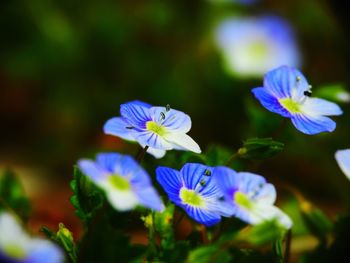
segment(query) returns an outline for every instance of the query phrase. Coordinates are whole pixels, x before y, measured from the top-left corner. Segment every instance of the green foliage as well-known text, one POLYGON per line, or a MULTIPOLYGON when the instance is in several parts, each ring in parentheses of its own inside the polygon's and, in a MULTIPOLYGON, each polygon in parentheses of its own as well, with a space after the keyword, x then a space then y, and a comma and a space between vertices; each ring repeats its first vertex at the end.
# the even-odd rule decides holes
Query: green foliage
POLYGON ((24 190, 21 184, 13 172, 7 169, 0 177, 0 208, 13 210, 15 213, 24 219, 28 219, 31 211, 31 206, 29 201, 24 192, 24 190))
POLYGON ((228 250, 220 248, 218 245, 210 245, 206 246, 203 246, 198 248, 191 251, 186 261, 188 263, 199 263, 197 262, 205 263, 218 262, 222 263, 231 262, 232 258, 228 250))
POLYGON ((46 227, 42 227, 41 230, 46 236, 54 241, 59 245, 60 245, 65 252, 68 256, 71 262, 76 263, 77 261, 77 248, 74 242, 73 236, 71 232, 65 227, 63 223, 59 223, 59 229, 56 234, 51 230, 46 227))
POLYGON ((283 143, 272 140, 272 138, 252 138, 245 141, 244 140, 243 146, 238 151, 239 158, 240 157, 245 159, 258 160, 262 160, 270 158, 276 155, 282 151, 284 147, 283 143))
POLYGON ((86 224, 92 217, 94 213, 97 209, 101 207, 104 199, 102 191, 96 187, 90 179, 81 173, 77 167, 74 167, 74 178, 71 182, 70 185, 73 192, 74 193, 70 200, 72 204, 76 209, 76 213, 79 218, 86 224))
POLYGON ((350 95, 343 84, 331 84, 333 85, 328 85, 320 87, 315 90, 314 94, 316 97, 320 97, 325 99, 334 101, 339 102, 349 102, 350 98, 350 95))
POLYGON ((166 250, 168 250, 173 249, 174 245, 173 221, 173 219, 175 207, 173 204, 169 204, 163 212, 159 212, 155 213, 154 218, 154 225, 156 232, 158 232, 161 238, 161 247, 166 250))

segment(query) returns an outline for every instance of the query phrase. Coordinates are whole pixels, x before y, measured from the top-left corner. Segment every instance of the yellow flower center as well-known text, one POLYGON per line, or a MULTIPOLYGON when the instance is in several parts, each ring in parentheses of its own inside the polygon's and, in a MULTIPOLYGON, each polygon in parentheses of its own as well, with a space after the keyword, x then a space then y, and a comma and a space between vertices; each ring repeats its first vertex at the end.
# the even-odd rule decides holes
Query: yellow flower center
POLYGON ((146 129, 155 133, 159 135, 160 136, 161 136, 165 135, 166 131, 164 127, 153 121, 149 121, 147 122, 146 123, 146 129))
POLYGON ((300 104, 299 103, 295 101, 290 98, 282 98, 284 99, 280 99, 279 102, 283 107, 291 113, 299 113, 301 112, 300 108, 300 104))
POLYGON ((16 259, 23 259, 26 255, 26 254, 23 248, 15 244, 8 244, 2 249, 4 249, 4 253, 11 258, 16 259))
POLYGON ((131 189, 131 186, 128 180, 123 177, 119 175, 115 174, 116 175, 109 176, 108 180, 111 185, 116 189, 120 191, 127 191, 131 189))
POLYGON ((265 43, 261 41, 256 41, 247 46, 248 54, 253 58, 257 60, 259 60, 263 59, 267 56, 268 52, 268 48, 266 44, 267 43, 265 43))
POLYGON ((180 191, 180 197, 183 203, 189 205, 196 207, 202 207, 204 203, 203 198, 197 193, 194 190, 190 190, 183 187, 180 191))
POLYGON ((241 192, 237 191, 234 194, 234 202, 240 206, 247 209, 251 209, 253 205, 251 201, 247 196, 247 195, 241 192))

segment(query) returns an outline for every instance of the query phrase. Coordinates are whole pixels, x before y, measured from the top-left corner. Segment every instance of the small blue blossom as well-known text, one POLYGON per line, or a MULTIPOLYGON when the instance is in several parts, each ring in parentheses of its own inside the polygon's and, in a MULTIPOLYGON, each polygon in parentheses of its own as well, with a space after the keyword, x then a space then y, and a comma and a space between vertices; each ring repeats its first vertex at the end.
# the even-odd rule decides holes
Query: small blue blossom
POLYGON ((336 127, 336 122, 325 116, 341 115, 342 111, 338 105, 323 99, 310 97, 311 95, 311 87, 301 72, 293 67, 282 66, 267 73, 264 78, 264 87, 254 88, 252 91, 255 96, 265 108, 272 112, 279 114, 284 117, 290 118, 294 126, 300 131, 310 135, 325 132, 332 132, 336 127))
POLYGON ((216 167, 213 171, 213 175, 227 202, 233 206, 233 216, 238 218, 247 223, 255 225, 267 220, 275 219, 284 227, 288 229, 293 225, 290 218, 274 205, 276 198, 276 191, 274 186, 266 182, 266 181, 262 176, 246 172, 238 172, 226 167, 216 167))
POLYGON ((109 202, 115 209, 122 211, 133 210, 137 205, 141 205, 151 209, 159 211, 165 209, 162 201, 153 186, 147 173, 131 156, 114 153, 102 153, 97 155, 96 161, 94 161, 83 159, 78 162, 79 169, 85 174, 98 186, 104 191, 109 202))
POLYGON ((167 150, 173 150, 171 149, 192 151, 199 154, 201 151, 199 146, 191 137, 186 134, 191 128, 191 120, 189 116, 183 112, 172 109, 169 107, 153 107, 146 103, 138 101, 133 101, 122 105, 120 108, 121 117, 116 117, 108 120, 104 126, 104 133, 117 136, 126 140, 136 141, 143 147, 147 146, 150 148, 146 151, 157 158, 160 158, 164 156, 167 150))
POLYGON ((11 214, 7 212, 0 212, 0 262, 17 263, 60 263, 64 262, 64 257, 63 253, 59 247, 47 240, 29 236, 21 226, 17 219, 11 214))
POLYGON ((221 200, 223 195, 211 175, 213 168, 201 164, 189 163, 184 165, 180 171, 175 170, 167 167, 158 167, 156 171, 158 181, 168 195, 170 200, 185 210, 190 217, 198 222, 207 226, 211 226, 220 222, 222 216, 232 216, 232 208, 227 204, 221 200))
POLYGON ((226 72, 236 77, 260 77, 269 70, 285 64, 297 67, 300 66, 300 53, 294 33, 288 22, 278 17, 272 16, 264 16, 260 17, 237 17, 227 18, 220 23, 216 29, 215 38, 217 45, 220 49, 226 72))
POLYGON ((350 149, 345 149, 343 150, 338 150, 335 154, 335 158, 338 164, 342 171, 350 181, 350 149))

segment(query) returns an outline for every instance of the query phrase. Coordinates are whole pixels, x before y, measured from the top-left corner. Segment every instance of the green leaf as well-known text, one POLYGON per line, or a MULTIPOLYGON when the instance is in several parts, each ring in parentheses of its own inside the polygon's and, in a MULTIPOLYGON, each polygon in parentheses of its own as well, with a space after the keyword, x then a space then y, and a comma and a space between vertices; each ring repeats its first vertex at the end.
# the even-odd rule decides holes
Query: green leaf
POLYGON ((319 238, 322 243, 326 243, 327 235, 331 232, 333 228, 333 224, 324 213, 320 210, 316 208, 311 207, 310 209, 303 209, 302 212, 302 217, 304 220, 305 224, 312 234, 319 238))
POLYGON ((175 207, 173 204, 169 204, 163 212, 156 212, 154 217, 155 221, 154 223, 155 229, 160 235, 161 239, 161 247, 165 249, 171 249, 174 247, 174 243, 173 222, 173 218, 175 207))
POLYGON ((71 182, 70 185, 73 192, 74 193, 70 200, 72 204, 76 209, 76 215, 86 223, 91 219, 95 211, 102 206, 104 200, 104 196, 101 190, 96 186, 94 184, 89 178, 82 174, 78 168, 74 166, 74 178, 71 182))
POLYGON ((205 263, 218 262, 223 263, 232 261, 232 257, 227 249, 224 249, 216 245, 209 245, 207 246, 203 246, 191 251, 186 261, 188 263, 199 263, 197 262, 205 263))
POLYGON ((239 158, 240 157, 245 159, 258 160, 262 160, 270 158, 276 155, 282 151, 284 147, 284 144, 280 142, 272 140, 272 138, 252 138, 245 141, 244 140, 243 146, 238 151, 239 158))
POLYGON ((0 208, 13 210, 15 213, 25 220, 28 219, 31 212, 31 206, 29 200, 25 195, 23 187, 19 181, 16 177, 14 173, 7 169, 0 178, 0 208))
POLYGON ((345 88, 343 84, 337 83, 339 84, 335 84, 323 86, 315 90, 314 94, 316 97, 320 97, 325 99, 330 100, 337 102, 349 102, 350 100, 350 94, 345 88))

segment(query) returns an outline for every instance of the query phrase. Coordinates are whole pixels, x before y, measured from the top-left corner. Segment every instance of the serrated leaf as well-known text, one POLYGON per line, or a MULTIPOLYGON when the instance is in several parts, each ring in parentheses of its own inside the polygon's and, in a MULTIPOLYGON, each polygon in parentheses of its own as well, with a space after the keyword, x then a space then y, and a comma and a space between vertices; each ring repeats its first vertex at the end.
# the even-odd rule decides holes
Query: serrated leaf
POLYGON ((95 211, 102 206, 104 200, 104 196, 101 190, 96 186, 94 184, 89 178, 82 174, 78 168, 74 166, 74 179, 70 183, 71 188, 74 194, 70 199, 71 203, 76 209, 76 215, 80 218, 86 223, 91 219, 95 211))

